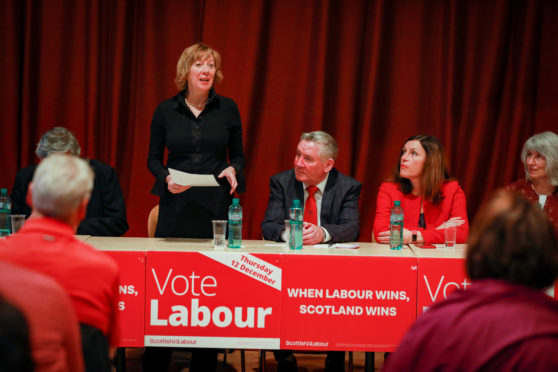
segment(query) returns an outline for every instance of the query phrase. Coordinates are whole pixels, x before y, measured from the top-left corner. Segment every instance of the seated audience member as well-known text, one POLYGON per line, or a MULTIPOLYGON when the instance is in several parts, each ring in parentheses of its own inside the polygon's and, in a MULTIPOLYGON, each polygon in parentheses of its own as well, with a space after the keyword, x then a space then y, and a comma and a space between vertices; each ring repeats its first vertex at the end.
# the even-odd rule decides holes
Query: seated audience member
POLYGON ((466 207, 466 199, 464 193, 457 181, 451 180, 444 164, 444 148, 438 139, 432 136, 424 135, 417 135, 407 139, 402 149, 400 159, 394 172, 394 181, 382 183, 378 193, 373 233, 377 242, 382 243, 389 243, 390 225, 390 213, 395 201, 399 200, 404 211, 404 244, 439 243, 444 243, 444 224, 449 223, 457 226, 457 243, 466 243, 469 228, 466 207))
MULTIPOLYGON (((93 188, 85 217, 78 227, 77 234, 99 236, 122 236, 129 228, 126 217, 126 209, 123 195, 116 172, 112 167, 94 159, 88 159, 87 161, 93 170, 95 175, 93 188)), ((41 160, 53 153, 62 153, 80 156, 81 150, 78 141, 71 132, 62 127, 56 127, 43 134, 37 146, 36 153, 41 160)), ((12 214, 25 214, 28 218, 32 210, 26 200, 28 188, 37 165, 31 165, 17 172, 11 195, 12 205, 12 214)))
POLYGON ((69 294, 75 312, 80 323, 85 366, 87 371, 110 371, 109 351, 108 342, 115 347, 117 339, 116 324, 118 285, 118 266, 110 257, 75 237, 74 232, 86 213, 89 196, 93 187, 93 173, 87 162, 72 155, 52 154, 43 160, 36 169, 29 190, 34 217, 28 220, 19 232, 4 239, 0 239, 0 259, 40 272, 56 280, 69 294), (104 349, 100 357, 98 349, 104 349), (101 338, 96 336, 101 332, 101 338))
POLYGON ((555 229, 558 231, 558 135, 552 132, 548 131, 533 136, 528 139, 524 145, 521 157, 525 168, 525 179, 517 181, 506 187, 508 190, 518 192, 525 196, 529 200, 534 203, 538 203, 548 216, 555 229))
POLYGON ((19 308, 25 316, 29 324, 32 357, 35 365, 35 371, 83 371, 83 361, 78 323, 68 295, 65 291, 55 280, 44 275, 0 260, 0 295, 4 297, 19 308))
POLYGON ((9 302, 0 295, 0 371, 5 372, 30 372, 35 371, 31 352, 29 328, 26 320, 22 312, 13 304, 9 302))
POLYGON ((444 301, 434 305, 420 317, 404 337, 398 348, 387 361, 383 371, 555 371, 558 366, 558 303, 544 293, 543 289, 553 284, 558 275, 558 240, 548 219, 540 209, 518 194, 500 191, 484 206, 474 222, 466 255, 466 271, 472 282, 468 289, 455 291, 444 301))
MULTIPOLYGON (((333 167, 338 151, 336 142, 332 136, 322 131, 303 133, 297 148, 293 169, 274 175, 270 180, 270 196, 262 228, 264 240, 285 241, 284 220, 289 218, 289 210, 295 198, 304 203, 303 244, 310 245, 325 242, 345 242, 358 240, 359 231, 359 210, 358 201, 361 190, 361 184, 353 178, 344 175, 333 167)), ((274 352, 280 371, 297 371, 296 359, 290 350, 278 350, 274 352)), ((326 371, 344 371, 345 353, 332 351, 327 353, 325 364, 326 371)))

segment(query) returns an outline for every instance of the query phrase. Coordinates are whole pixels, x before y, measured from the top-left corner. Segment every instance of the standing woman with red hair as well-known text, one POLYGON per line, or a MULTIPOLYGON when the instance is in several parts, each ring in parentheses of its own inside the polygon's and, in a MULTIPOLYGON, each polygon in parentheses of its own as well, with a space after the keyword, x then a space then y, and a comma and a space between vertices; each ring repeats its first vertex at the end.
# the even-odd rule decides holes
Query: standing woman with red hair
MULTIPOLYGON (((243 191, 244 185, 242 172, 245 162, 243 151, 242 129, 239 111, 234 100, 215 94, 214 83, 222 81, 221 58, 218 52, 205 44, 197 43, 185 49, 178 61, 175 83, 180 92, 158 106, 153 116, 147 165, 156 180, 151 192, 160 197, 158 221, 154 237, 201 238, 212 239, 212 220, 225 220, 234 191, 243 191), (193 187, 176 183, 169 174, 169 168, 193 174, 215 175, 220 187, 193 187), (168 153, 165 162, 165 149, 168 153)), ((143 372, 167 371, 171 360, 172 348, 160 347, 147 347, 143 357, 143 372)), ((217 349, 200 349, 194 349, 189 371, 213 371, 217 366, 217 349)))
POLYGON ((416 135, 406 140, 401 152, 400 160, 395 170, 392 182, 385 182, 381 185, 378 193, 374 227, 374 235, 377 242, 382 243, 389 243, 390 213, 395 201, 399 200, 404 211, 404 231, 403 244, 444 243, 444 223, 457 225, 457 243, 466 243, 469 227, 466 208, 466 200, 465 195, 458 182, 450 179, 444 163, 444 149, 437 137, 425 135, 416 135))
POLYGON ((155 237, 202 238, 212 238, 212 219, 227 219, 227 211, 235 191, 243 191, 243 179, 242 172, 245 162, 242 139, 242 129, 240 115, 236 104, 232 99, 216 94, 213 83, 222 81, 221 58, 218 52, 205 44, 197 43, 185 49, 178 61, 175 83, 180 92, 158 106, 153 115, 147 166, 156 179, 151 192, 161 197, 158 221, 155 237), (195 174, 215 175, 219 183, 220 187, 192 187, 175 183, 169 173, 168 168, 195 174), (169 151, 165 160, 165 150, 169 151))

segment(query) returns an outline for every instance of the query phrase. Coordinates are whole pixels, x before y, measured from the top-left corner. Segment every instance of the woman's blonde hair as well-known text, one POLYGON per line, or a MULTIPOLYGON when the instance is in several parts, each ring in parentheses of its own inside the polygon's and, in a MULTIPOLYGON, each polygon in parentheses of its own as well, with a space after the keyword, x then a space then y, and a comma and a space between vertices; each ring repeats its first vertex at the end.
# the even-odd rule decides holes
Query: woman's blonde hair
POLYGON ((223 74, 221 70, 221 58, 219 53, 212 48, 202 43, 198 43, 190 46, 185 49, 179 59, 177 65, 177 69, 175 81, 175 84, 179 90, 184 90, 187 86, 188 77, 191 66, 197 61, 206 59, 210 56, 213 57, 215 65, 215 76, 214 80, 216 84, 223 80, 223 74))

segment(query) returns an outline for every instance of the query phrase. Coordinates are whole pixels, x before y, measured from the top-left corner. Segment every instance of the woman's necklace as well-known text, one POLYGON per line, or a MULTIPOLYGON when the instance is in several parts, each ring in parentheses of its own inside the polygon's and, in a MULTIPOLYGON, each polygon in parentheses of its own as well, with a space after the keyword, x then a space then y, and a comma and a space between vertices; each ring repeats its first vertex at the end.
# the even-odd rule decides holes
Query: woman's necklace
POLYGON ((189 99, 185 98, 185 101, 187 105, 191 108, 198 110, 198 111, 202 111, 207 103, 208 101, 208 100, 198 105, 191 104, 188 100, 189 99))
POLYGON ((552 195, 556 188, 548 184, 543 184, 542 186, 539 182, 539 184, 535 186, 535 184, 532 180, 530 183, 533 190, 537 195, 552 195))

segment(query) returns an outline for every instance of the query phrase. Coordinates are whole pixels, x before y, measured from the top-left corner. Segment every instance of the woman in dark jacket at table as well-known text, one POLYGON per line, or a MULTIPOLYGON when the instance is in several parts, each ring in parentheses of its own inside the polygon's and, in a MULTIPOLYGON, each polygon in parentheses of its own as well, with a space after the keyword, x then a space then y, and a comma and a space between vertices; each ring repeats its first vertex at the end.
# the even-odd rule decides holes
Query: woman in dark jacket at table
POLYGON ((180 92, 175 96, 161 103, 153 114, 148 160, 148 168, 156 179, 152 192, 160 197, 159 217, 155 237, 212 238, 212 219, 226 219, 228 207, 231 203, 232 195, 236 190, 243 191, 243 181, 242 172, 245 162, 243 151, 241 118, 234 100, 215 94, 214 82, 219 82, 224 78, 221 69, 221 59, 218 52, 206 45, 199 43, 185 49, 178 62, 175 82, 180 92), (214 175, 220 183, 220 187, 198 187, 182 186, 175 183, 169 173, 168 168, 195 174, 214 175), (164 160, 165 149, 169 150, 166 164, 164 160))
MULTIPOLYGON (((152 192, 160 197, 158 224, 155 233, 155 237, 212 238, 212 219, 227 220, 227 211, 235 191, 242 191, 244 183, 242 173, 245 162, 243 151, 241 122, 238 108, 233 100, 216 94, 213 83, 222 81, 221 58, 218 52, 206 45, 199 43, 185 49, 178 61, 175 82, 180 92, 175 96, 161 103, 153 114, 148 160, 148 168, 156 179, 152 192), (175 183, 169 173, 168 168, 195 174, 215 175, 220 187, 190 187, 175 183), (168 152, 167 162, 163 162, 166 148, 168 152)), ((166 371, 170 363, 172 348, 150 348, 144 352, 143 371, 166 371)), ((216 349, 196 349, 193 353, 189 371, 211 371, 216 369, 217 353, 216 349)))
POLYGON ((507 190, 518 192, 524 196, 533 203, 538 203, 548 216, 556 231, 558 231, 558 135, 552 132, 548 131, 531 136, 525 143, 522 152, 521 158, 525 168, 525 179, 517 181, 507 186, 507 190))
POLYGON ((467 216, 465 195, 457 181, 451 180, 445 167, 443 146, 436 137, 425 135, 416 135, 406 140, 402 149, 399 161, 394 173, 394 181, 382 183, 378 193, 374 227, 374 235, 377 242, 382 243, 389 243, 390 213, 395 201, 399 200, 404 211, 404 244, 413 243, 444 243, 444 224, 449 223, 457 226, 457 243, 465 243, 467 239, 469 226, 467 216))

